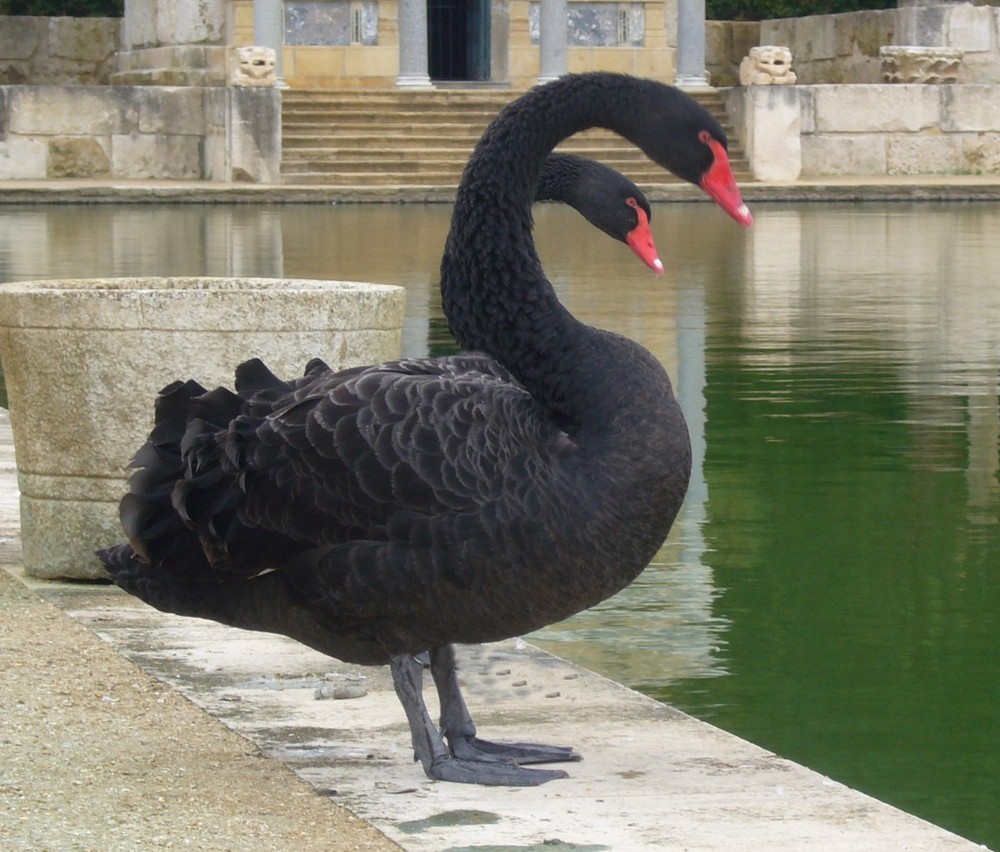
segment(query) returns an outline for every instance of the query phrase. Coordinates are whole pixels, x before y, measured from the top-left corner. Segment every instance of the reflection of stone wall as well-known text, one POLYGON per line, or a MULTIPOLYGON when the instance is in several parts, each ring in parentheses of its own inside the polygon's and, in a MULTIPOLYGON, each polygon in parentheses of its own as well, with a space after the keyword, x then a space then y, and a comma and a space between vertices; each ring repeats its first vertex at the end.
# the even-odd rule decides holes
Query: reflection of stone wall
POLYGON ((38 83, 43 84, 78 84, 107 83, 114 66, 114 55, 118 47, 123 21, 117 18, 86 18, 14 16, 0 16, 0 84, 38 83))

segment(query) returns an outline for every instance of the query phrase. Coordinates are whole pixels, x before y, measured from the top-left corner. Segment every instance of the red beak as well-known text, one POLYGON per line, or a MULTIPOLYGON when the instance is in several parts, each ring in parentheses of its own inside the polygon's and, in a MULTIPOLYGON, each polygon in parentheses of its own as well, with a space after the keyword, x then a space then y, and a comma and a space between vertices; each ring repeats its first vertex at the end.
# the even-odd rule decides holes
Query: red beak
POLYGON ((635 206, 638 220, 637 224, 626 236, 626 242, 636 256, 659 275, 663 274, 664 268, 657 251, 649 225, 648 217, 642 208, 635 206))
POLYGON ((714 139, 709 139, 706 144, 710 147, 715 160, 698 185, 735 220, 745 227, 752 226, 753 218, 747 206, 743 201, 738 187, 733 176, 727 153, 722 144, 714 139))

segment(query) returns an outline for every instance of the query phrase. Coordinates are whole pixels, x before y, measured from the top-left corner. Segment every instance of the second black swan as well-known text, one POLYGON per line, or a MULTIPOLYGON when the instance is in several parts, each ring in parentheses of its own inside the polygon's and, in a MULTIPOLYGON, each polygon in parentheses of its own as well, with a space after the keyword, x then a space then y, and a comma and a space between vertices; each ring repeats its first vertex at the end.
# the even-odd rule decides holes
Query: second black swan
POLYGON ((663 366, 632 340, 582 324, 561 305, 541 268, 532 239, 531 206, 545 158, 561 139, 592 126, 607 127, 631 140, 659 165, 701 187, 743 225, 752 221, 730 173, 724 132, 705 110, 674 87, 622 75, 598 73, 560 78, 513 101, 488 128, 471 156, 458 191, 441 269, 442 303, 452 331, 467 354, 435 359, 408 359, 335 373, 317 361, 294 383, 281 382, 254 359, 237 368, 236 393, 222 388, 207 392, 194 382, 172 384, 157 399, 155 428, 138 455, 120 516, 129 542, 101 553, 114 582, 159 609, 292 637, 328 655, 360 664, 388 664, 410 728, 416 757, 433 779, 500 785, 531 785, 566 776, 561 770, 525 768, 524 764, 578 760, 572 748, 481 741, 458 687, 453 644, 491 642, 527 633, 594 605, 625 587, 642 571, 666 537, 685 495, 692 461, 687 427, 663 366), (432 721, 422 698, 422 674, 427 658, 441 701, 440 727, 432 721))

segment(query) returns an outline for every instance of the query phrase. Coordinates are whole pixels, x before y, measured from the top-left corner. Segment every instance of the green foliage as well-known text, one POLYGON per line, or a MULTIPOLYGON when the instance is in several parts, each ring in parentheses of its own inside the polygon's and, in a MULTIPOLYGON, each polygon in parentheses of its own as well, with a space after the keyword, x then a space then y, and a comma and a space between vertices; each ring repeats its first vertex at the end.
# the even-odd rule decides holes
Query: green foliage
POLYGON ((706 17, 711 20, 732 20, 755 21, 787 17, 795 17, 856 11, 860 10, 897 8, 896 0, 706 0, 706 17))
POLYGON ((124 0, 0 0, 0 15, 65 17, 122 17, 124 0))

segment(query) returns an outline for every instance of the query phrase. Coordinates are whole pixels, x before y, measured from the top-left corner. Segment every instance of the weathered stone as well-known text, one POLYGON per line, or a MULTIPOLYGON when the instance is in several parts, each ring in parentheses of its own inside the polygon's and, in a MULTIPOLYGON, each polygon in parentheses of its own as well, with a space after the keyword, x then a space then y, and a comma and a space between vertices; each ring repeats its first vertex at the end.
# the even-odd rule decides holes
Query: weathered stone
POLYGON ((49 143, 47 178, 91 178, 110 176, 110 164, 107 153, 95 137, 55 137, 49 143))
POLYGON ((130 124, 128 91, 106 87, 66 86, 45 85, 17 88, 12 91, 10 110, 11 114, 10 130, 21 135, 107 135, 124 132, 130 124))
POLYGON ((886 138, 886 173, 892 175, 927 174, 939 174, 953 172, 962 160, 961 139, 951 135, 936 135, 892 134, 886 138))
POLYGON ((941 129, 945 131, 1000 131, 1000 86, 994 85, 963 85, 942 88, 942 110, 941 129))
POLYGON ((748 55, 741 62, 739 72, 740 84, 744 86, 757 85, 790 85, 796 82, 796 74, 791 70, 792 58, 791 51, 786 47, 774 45, 764 45, 751 48, 748 55))
POLYGON ((802 137, 802 177, 811 177, 841 175, 865 175, 886 174, 886 155, 884 138, 880 135, 870 134, 853 134, 849 135, 815 135, 802 137))
POLYGON ((942 42, 965 52, 978 52, 990 50, 991 34, 994 10, 986 6, 973 6, 967 3, 962 3, 949 10, 947 18, 947 41, 942 42))
POLYGON ((211 279, 199 278, 27 282, 0 287, 0 357, 4 363, 22 496, 22 532, 25 568, 32 576, 93 578, 101 575, 92 551, 121 539, 116 507, 124 488, 125 466, 151 427, 153 401, 160 387, 179 377, 196 379, 209 387, 231 383, 234 367, 252 353, 261 357, 279 375, 299 375, 308 359, 318 355, 336 368, 385 360, 398 355, 404 300, 402 288, 341 282, 270 279, 211 279))
POLYGON ((962 137, 962 160, 963 170, 972 173, 995 173, 1000 172, 1000 131, 989 133, 979 133, 962 137))
POLYGON ((891 87, 880 85, 855 85, 851 86, 814 86, 815 132, 856 132, 917 131, 936 126, 939 118, 939 99, 937 87, 920 85, 902 85, 891 87))
POLYGON ((137 131, 144 134, 197 135, 203 133, 205 128, 204 105, 204 89, 187 87, 172 88, 166 87, 138 87, 133 94, 138 111, 137 131))
POLYGON ((745 90, 744 120, 747 152, 755 178, 762 180, 789 181, 798 179, 801 167, 801 144, 800 105, 797 89, 790 87, 750 87, 745 90))
POLYGON ((880 47, 880 54, 884 80, 888 83, 926 83, 935 84, 956 82, 960 73, 963 51, 957 48, 942 47, 904 46, 895 45, 880 47))
POLYGON ((230 53, 231 68, 229 78, 231 86, 250 87, 275 86, 276 82, 276 74, 275 69, 276 55, 274 49, 262 46, 253 45, 234 48, 230 53))
POLYGON ((157 42, 157 16, 158 0, 129 0, 124 10, 122 37, 123 48, 132 50, 155 46, 157 42))
POLYGON ((6 60, 14 59, 26 60, 33 56, 38 49, 40 44, 39 21, 44 20, 36 17, 10 16, 2 16, 2 26, 0 26, 0 57, 6 60))
MULTIPOLYGON (((832 23, 826 16, 817 15, 797 19, 795 24, 796 36, 796 51, 803 60, 812 61, 822 59, 833 59, 836 55, 836 45, 835 32, 832 23)), ((785 44, 791 44, 792 42, 785 41, 776 43, 785 44)))
POLYGON ((120 26, 119 20, 110 18, 82 18, 57 17, 48 19, 48 51, 51 56, 98 62, 109 60, 117 49, 120 26))
POLYGON ((162 44, 196 44, 200 43, 215 44, 220 43, 225 30, 226 12, 226 0, 199 0, 195 3, 188 0, 157 0, 157 43, 162 44))
POLYGON ((229 87, 206 89, 206 114, 209 131, 205 140, 206 178, 226 181, 280 183, 281 135, 280 112, 280 91, 274 87, 229 87), (213 132, 212 127, 219 129, 232 128, 232 132, 213 132))
POLYGON ((44 179, 47 175, 48 146, 46 141, 9 136, 5 139, 0 138, 0 179, 44 179))
POLYGON ((113 135, 111 141, 112 163, 112 173, 114 177, 125 178, 182 179, 198 179, 202 177, 201 149, 201 135, 184 136, 157 134, 131 134, 113 135))
POLYGON ((9 61, 0 59, 0 85, 19 85, 27 82, 31 76, 29 63, 25 61, 9 61))

